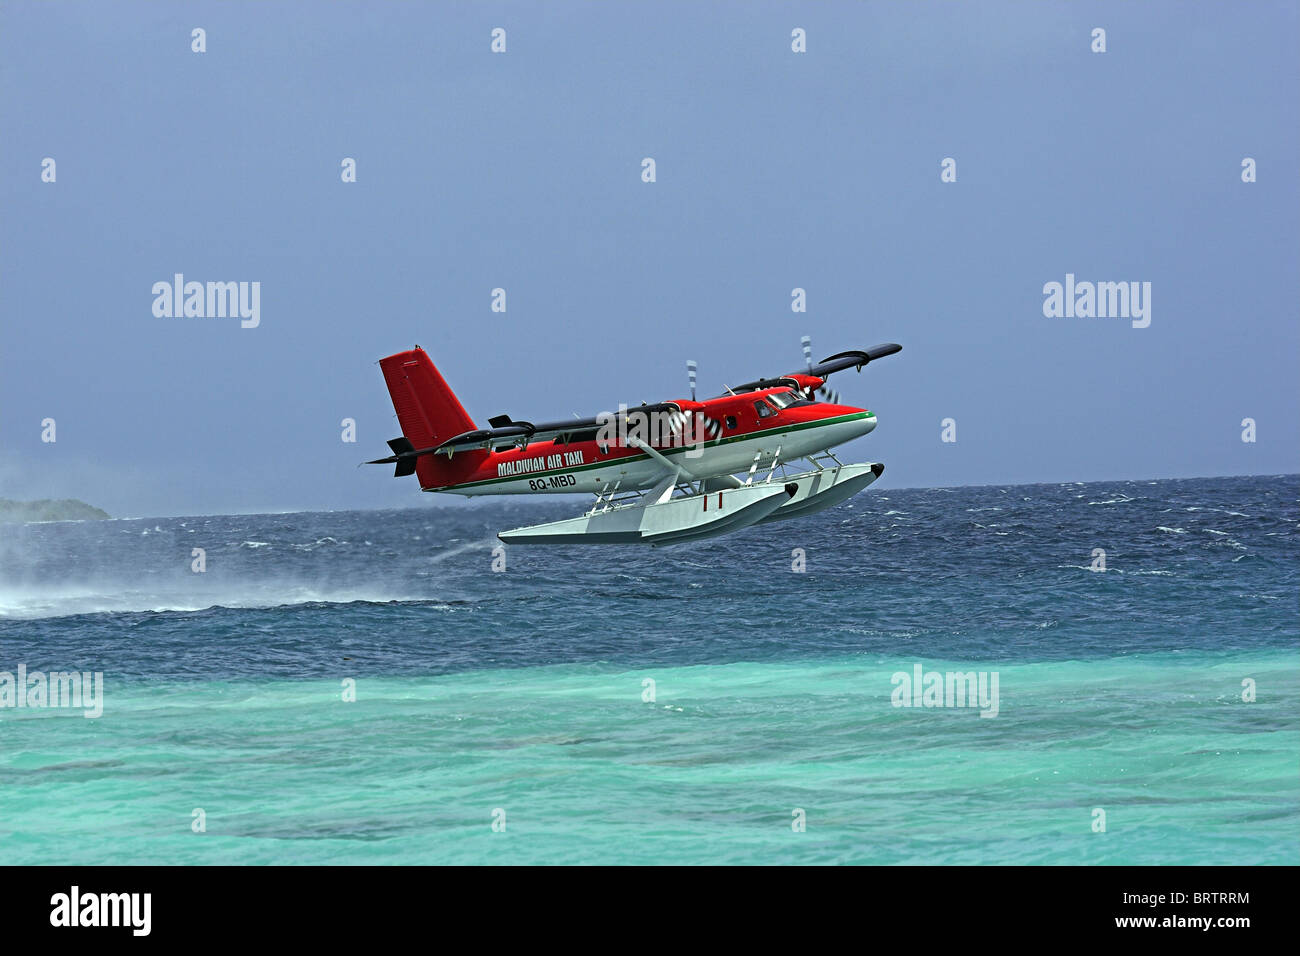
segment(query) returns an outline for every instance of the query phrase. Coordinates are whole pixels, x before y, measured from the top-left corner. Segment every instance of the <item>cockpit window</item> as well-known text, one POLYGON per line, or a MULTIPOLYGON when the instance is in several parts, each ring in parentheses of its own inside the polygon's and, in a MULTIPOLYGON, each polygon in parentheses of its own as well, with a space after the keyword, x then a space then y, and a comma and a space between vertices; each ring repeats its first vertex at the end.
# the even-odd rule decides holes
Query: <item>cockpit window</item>
POLYGON ((799 400, 799 396, 793 391, 787 390, 788 391, 775 392, 767 396, 767 400, 773 403, 779 408, 783 409, 789 407, 799 400))
POLYGON ((775 416, 778 412, 773 406, 764 401, 760 400, 753 403, 760 419, 775 416))

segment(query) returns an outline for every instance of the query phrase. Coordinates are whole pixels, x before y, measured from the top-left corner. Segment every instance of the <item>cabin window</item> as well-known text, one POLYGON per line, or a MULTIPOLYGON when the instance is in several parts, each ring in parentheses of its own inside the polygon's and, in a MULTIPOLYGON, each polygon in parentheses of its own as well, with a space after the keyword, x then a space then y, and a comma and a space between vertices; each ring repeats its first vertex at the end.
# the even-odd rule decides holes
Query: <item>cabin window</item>
POLYGON ((734 416, 729 415, 725 417, 725 425, 727 429, 733 429, 737 427, 737 420, 734 416))

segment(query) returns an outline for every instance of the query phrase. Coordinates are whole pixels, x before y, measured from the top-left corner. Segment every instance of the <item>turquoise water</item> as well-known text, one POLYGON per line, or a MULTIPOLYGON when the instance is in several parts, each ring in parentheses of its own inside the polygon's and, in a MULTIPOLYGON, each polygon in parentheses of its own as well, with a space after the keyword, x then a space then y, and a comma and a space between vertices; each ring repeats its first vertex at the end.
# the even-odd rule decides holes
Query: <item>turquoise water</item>
POLYGON ((809 528, 751 532, 723 542, 667 551, 512 549, 507 573, 490 572, 490 528, 511 523, 495 510, 257 516, 26 526, 6 539, 0 667, 103 669, 107 690, 103 717, 91 720, 50 710, 0 709, 0 835, 8 863, 970 863, 1223 864, 1300 862, 1300 672, 1296 639, 1295 478, 870 493, 809 528), (999 709, 894 707, 894 673, 923 670, 997 673, 999 709), (27 572, 90 537, 111 554, 80 576, 45 585, 27 572), (197 539, 208 539, 212 580, 167 571, 197 539), (1088 570, 1092 545, 1111 543, 1107 572, 1088 570), (808 574, 787 570, 792 545, 808 550, 808 574), (131 599, 158 606, 89 610, 131 599), (1094 832, 1094 810, 1105 810, 1105 832, 1094 832), (1258 699, 1241 699, 1249 677, 1258 699))
POLYGON ((9 862, 163 863, 583 863, 1284 863, 1300 859, 1297 819, 1297 659, 1286 653, 1143 656, 1100 664, 1073 662, 1000 666, 1001 711, 993 720, 969 711, 891 707, 891 673, 913 663, 844 658, 818 662, 619 670, 585 665, 464 673, 429 679, 361 679, 355 703, 343 703, 340 685, 327 681, 161 685, 114 696, 109 720, 26 718, 8 724, 4 834, 9 862), (1267 689, 1254 704, 1239 700, 1243 674, 1267 689), (205 809, 206 833, 192 833, 193 809, 205 809), (1106 833, 1091 830, 1096 807, 1106 810, 1106 833), (642 702, 644 678, 655 679, 655 703, 642 702), (792 830, 794 808, 805 810, 805 832, 792 830), (505 810, 505 830, 491 829, 497 808, 505 810))

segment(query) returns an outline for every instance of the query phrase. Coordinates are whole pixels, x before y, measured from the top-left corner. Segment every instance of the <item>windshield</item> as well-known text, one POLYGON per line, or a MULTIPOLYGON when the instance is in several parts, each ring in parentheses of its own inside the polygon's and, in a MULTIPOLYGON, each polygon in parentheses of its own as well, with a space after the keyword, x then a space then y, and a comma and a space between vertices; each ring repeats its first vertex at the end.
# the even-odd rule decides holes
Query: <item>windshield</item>
POLYGON ((779 392, 775 392, 767 396, 767 400, 774 404, 779 408, 786 408, 799 401, 800 397, 790 390, 779 392))

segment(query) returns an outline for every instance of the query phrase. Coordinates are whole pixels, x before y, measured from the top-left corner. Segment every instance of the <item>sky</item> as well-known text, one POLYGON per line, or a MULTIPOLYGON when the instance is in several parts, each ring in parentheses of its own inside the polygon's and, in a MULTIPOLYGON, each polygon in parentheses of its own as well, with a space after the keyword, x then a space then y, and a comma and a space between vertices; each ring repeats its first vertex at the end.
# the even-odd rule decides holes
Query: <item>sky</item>
POLYGON ((842 449, 846 460, 886 462, 882 488, 1300 472, 1300 176, 1300 6, 1290 2, 959 2, 90 3, 2 1, 0 5, 0 498, 79 497, 119 517, 428 505, 430 498, 386 467, 356 467, 400 433, 376 360, 420 343, 478 423, 500 413, 537 422, 686 396, 686 360, 698 361, 701 396, 721 393, 722 385, 800 369, 802 335, 811 335, 815 357, 897 341, 903 352, 832 380, 848 402, 877 412, 878 429, 842 449), (155 315, 155 282, 260 282, 259 321, 155 315), (1132 281, 1149 290, 1149 326, 1121 317, 1045 316, 1045 284, 1132 281), (343 159, 355 159, 356 182, 343 182, 343 159), (491 51, 495 28, 505 30, 505 53, 491 51))

